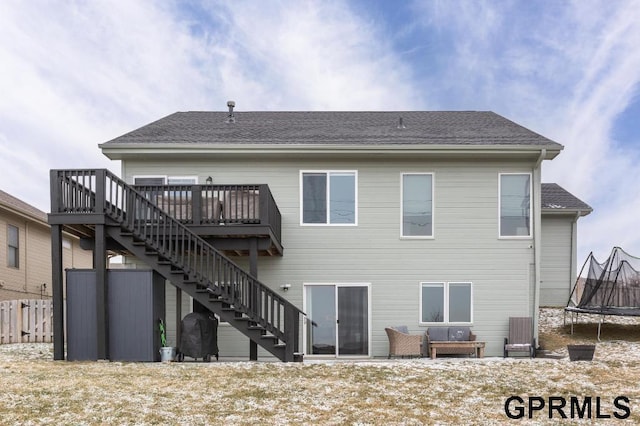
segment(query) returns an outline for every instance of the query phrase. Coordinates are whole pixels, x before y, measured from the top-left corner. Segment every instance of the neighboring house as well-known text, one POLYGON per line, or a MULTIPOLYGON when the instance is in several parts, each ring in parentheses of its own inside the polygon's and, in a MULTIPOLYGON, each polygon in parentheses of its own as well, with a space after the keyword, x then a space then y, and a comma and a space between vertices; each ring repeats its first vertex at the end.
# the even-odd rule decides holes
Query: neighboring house
MULTIPOLYGON (((47 222, 47 215, 38 209, 5 192, 0 190, 0 300, 31 299, 50 298, 52 290, 51 281, 51 247, 50 228, 47 222)), ((64 252, 63 259, 65 268, 91 267, 91 252, 80 249, 78 238, 66 233, 63 240, 64 252)))
MULTIPOLYGON (((308 356, 386 356, 389 349, 384 327, 406 324, 412 333, 423 333, 429 326, 447 324, 469 325, 486 346, 486 355, 501 355, 510 316, 533 316, 537 335, 538 306, 557 303, 568 291, 575 275, 575 221, 592 210, 560 187, 541 185, 541 162, 555 158, 564 147, 492 112, 234 112, 231 105, 229 112, 178 112, 99 146, 108 158, 122 161, 122 179, 139 190, 154 206, 134 201, 151 213, 135 213, 138 221, 156 229, 172 215, 251 273, 231 280, 228 273, 207 278, 216 299, 233 288, 239 295, 234 304, 264 307, 281 296, 304 312, 298 349, 308 356), (239 281, 253 285, 255 277, 266 286, 245 296, 239 281), (545 225, 557 230, 545 232, 545 225)), ((107 201, 107 212, 125 231, 106 230, 106 235, 140 259, 127 262, 144 262, 220 315, 226 312, 200 296, 197 290, 189 290, 189 283, 203 279, 192 268, 161 247, 175 245, 171 239, 155 243, 166 231, 142 235, 147 230, 128 224, 131 209, 115 198, 107 201), (147 252, 136 250, 135 244, 145 245, 147 252)), ((218 329, 220 356, 256 356, 254 344, 247 346, 249 333, 232 319, 218 329)), ((170 290, 167 294, 167 319, 191 309, 190 299, 170 290)), ((74 183, 85 178, 59 172, 52 178, 62 182, 60 191, 74 191, 74 183)), ((117 185, 125 200, 129 188, 107 173, 107 189, 117 185)), ((69 205, 62 205, 50 223, 64 224, 69 205)), ((204 248, 193 248, 183 253, 203 252, 204 248)), ((169 321, 174 341, 176 323, 169 321)))

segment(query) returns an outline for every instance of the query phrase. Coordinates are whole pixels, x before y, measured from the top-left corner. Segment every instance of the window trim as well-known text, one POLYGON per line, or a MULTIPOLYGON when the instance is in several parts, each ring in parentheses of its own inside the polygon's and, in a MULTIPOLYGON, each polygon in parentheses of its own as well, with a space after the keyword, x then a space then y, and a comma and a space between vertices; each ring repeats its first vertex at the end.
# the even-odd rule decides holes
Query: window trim
POLYGON ((16 269, 20 270, 20 227, 12 224, 8 223, 6 228, 7 246, 7 262, 6 264, 8 268, 16 269), (11 228, 14 228, 16 231, 17 242, 17 246, 12 246, 10 242, 10 237, 9 233, 11 228), (11 264, 9 260, 9 253, 11 250, 15 250, 15 264, 11 264))
POLYGON ((513 240, 522 240, 533 239, 533 180, 532 182, 533 177, 531 172, 507 172, 503 173, 498 173, 498 239, 513 240), (501 197, 502 193, 502 176, 507 176, 510 175, 525 175, 529 176, 529 235, 502 235, 501 209, 502 199, 501 197))
POLYGON ((472 326, 474 319, 473 314, 474 310, 473 295, 473 282, 469 281, 423 281, 419 283, 419 292, 418 297, 419 303, 418 322, 420 326, 472 326), (449 322, 449 302, 450 286, 452 285, 462 284, 469 285, 470 295, 470 303, 469 307, 470 311, 470 322, 449 322), (441 322, 426 322, 422 320, 423 309, 422 302, 422 291, 423 287, 435 287, 440 285, 444 288, 443 297, 444 306, 443 321, 441 322))
POLYGON ((299 205, 300 213, 299 220, 300 226, 309 227, 353 227, 358 226, 358 170, 338 170, 332 169, 330 170, 299 170, 299 205), (330 189, 331 187, 329 178, 332 173, 341 174, 353 174, 354 178, 354 195, 355 199, 354 206, 354 223, 330 223, 330 214, 331 210, 330 205, 330 189), (304 197, 303 176, 307 173, 324 173, 327 177, 326 193, 327 199, 327 214, 325 223, 304 223, 304 197))
POLYGON ((428 240, 435 239, 435 172, 401 172, 400 177, 400 239, 415 240, 428 240), (410 235, 404 235, 404 175, 430 175, 431 177, 431 229, 431 235, 420 235, 416 236, 410 235))

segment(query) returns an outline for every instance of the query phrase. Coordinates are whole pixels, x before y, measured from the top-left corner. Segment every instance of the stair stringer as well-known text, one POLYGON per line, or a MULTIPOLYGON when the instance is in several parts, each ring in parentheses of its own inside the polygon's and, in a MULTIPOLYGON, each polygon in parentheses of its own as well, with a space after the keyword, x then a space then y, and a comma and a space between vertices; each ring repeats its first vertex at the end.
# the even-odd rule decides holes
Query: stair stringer
POLYGON ((119 243, 136 257, 161 275, 173 285, 186 293, 219 317, 221 321, 227 322, 243 334, 280 360, 285 362, 293 361, 295 348, 285 342, 281 342, 277 337, 270 334, 254 320, 246 315, 242 310, 230 304, 221 297, 217 296, 213 290, 215 284, 208 282, 201 283, 191 276, 179 265, 169 262, 160 262, 160 254, 156 252, 154 247, 146 242, 142 245, 134 243, 135 239, 133 235, 123 235, 120 227, 113 226, 105 228, 107 235, 119 243))

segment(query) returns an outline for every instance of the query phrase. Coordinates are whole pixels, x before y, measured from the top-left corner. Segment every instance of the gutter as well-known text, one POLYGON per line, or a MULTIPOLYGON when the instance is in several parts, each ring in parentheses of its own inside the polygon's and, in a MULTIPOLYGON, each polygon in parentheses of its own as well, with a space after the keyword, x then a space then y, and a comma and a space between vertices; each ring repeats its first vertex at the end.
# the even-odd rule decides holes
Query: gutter
POLYGON ((178 143, 155 143, 151 144, 131 143, 118 145, 108 144, 100 144, 103 155, 113 160, 121 160, 133 157, 168 156, 176 157, 180 156, 225 155, 263 155, 270 154, 281 155, 285 154, 302 155, 334 154, 338 155, 353 154, 357 155, 370 154, 396 155, 419 154, 449 154, 462 155, 484 154, 529 155, 538 157, 541 150, 545 153, 545 159, 553 159, 560 153, 562 147, 549 146, 544 148, 527 145, 506 146, 502 145, 462 145, 440 144, 435 145, 419 144, 346 144, 342 143, 310 144, 272 143, 258 144, 252 143, 242 144, 200 144, 178 143))

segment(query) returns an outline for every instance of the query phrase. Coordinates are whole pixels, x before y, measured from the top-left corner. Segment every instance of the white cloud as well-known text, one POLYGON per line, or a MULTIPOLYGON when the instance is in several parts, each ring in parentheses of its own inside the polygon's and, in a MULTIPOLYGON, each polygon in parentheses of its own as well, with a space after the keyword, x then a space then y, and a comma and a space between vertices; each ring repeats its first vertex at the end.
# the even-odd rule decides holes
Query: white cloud
POLYGON ((416 107, 419 101, 410 79, 410 71, 392 51, 391 47, 370 23, 353 15, 348 7, 338 2, 302 2, 271 3, 268 8, 261 3, 252 2, 216 3, 212 10, 225 25, 217 31, 228 36, 222 43, 227 55, 221 74, 224 85, 238 103, 238 107, 247 109, 360 110, 400 109, 416 107))

